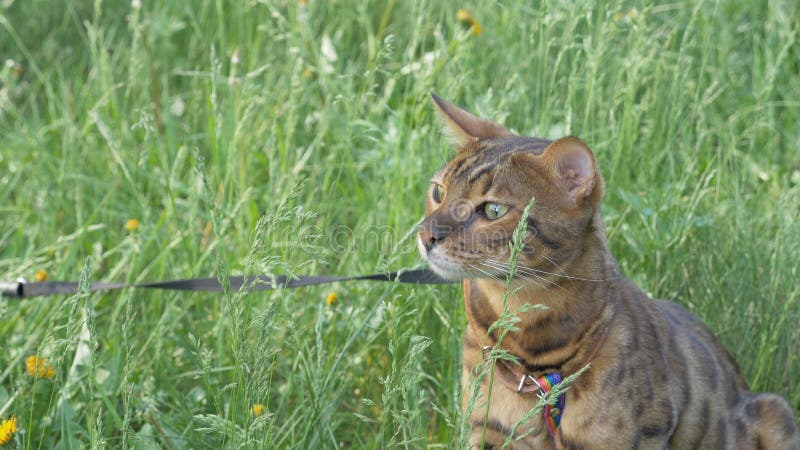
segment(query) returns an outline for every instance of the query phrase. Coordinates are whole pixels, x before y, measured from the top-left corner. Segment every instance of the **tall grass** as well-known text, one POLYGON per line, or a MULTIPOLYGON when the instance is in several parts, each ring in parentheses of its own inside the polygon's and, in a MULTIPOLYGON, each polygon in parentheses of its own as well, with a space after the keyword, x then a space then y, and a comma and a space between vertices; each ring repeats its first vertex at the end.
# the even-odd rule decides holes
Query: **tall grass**
MULTIPOLYGON (((654 296, 676 300, 702 317, 736 355, 754 390, 780 392, 800 411, 800 288, 797 269, 800 258, 800 86, 799 7, 796 2, 703 1, 648 5, 637 2, 518 2, 512 5, 418 1, 71 2, 6 0, 0 5, 0 280, 46 272, 50 279, 139 281, 239 273, 363 273, 421 264, 413 240, 429 176, 452 154, 437 129, 427 95, 430 90, 524 134, 551 137, 576 133, 593 147, 608 187, 603 210, 613 250, 626 274, 654 296), (479 36, 456 20, 457 7, 468 8, 484 30, 479 36), (133 217, 141 224, 131 232, 124 225, 133 217)), ((21 448, 232 448, 447 447, 459 441, 460 339, 466 324, 458 288, 363 283, 263 293, 192 294, 138 291, 0 302, 0 416, 16 415, 22 430, 14 439, 21 448), (53 379, 34 379, 24 371, 24 359, 32 353, 46 358, 56 369, 53 379), (339 295, 335 304, 324 301, 331 291, 339 295)))

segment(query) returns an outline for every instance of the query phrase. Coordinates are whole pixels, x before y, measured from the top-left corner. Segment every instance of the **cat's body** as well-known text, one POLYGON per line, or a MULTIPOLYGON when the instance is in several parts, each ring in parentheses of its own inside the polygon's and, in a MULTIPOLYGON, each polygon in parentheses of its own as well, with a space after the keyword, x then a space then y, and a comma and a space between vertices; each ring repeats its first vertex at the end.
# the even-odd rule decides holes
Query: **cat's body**
POLYGON ((473 427, 470 445, 499 449, 511 434, 514 427, 539 401, 532 379, 555 371, 564 378, 591 364, 568 388, 559 426, 550 433, 540 413, 517 426, 510 448, 623 449, 633 448, 800 449, 800 434, 789 405, 778 395, 750 393, 734 360, 701 321, 675 303, 649 299, 637 286, 622 276, 608 248, 599 209, 604 186, 589 148, 575 137, 554 141, 514 136, 502 126, 476 117, 434 96, 437 107, 455 141, 458 155, 434 176, 419 237, 420 250, 436 272, 450 279, 463 279, 469 324, 464 340, 462 385, 466 407, 476 367, 484 362, 484 349, 496 345, 500 330, 486 333, 502 312, 512 233, 531 197, 536 202, 527 220, 527 233, 506 307, 512 312, 527 304, 548 307, 519 313, 518 331, 505 334, 500 346, 521 360, 521 366, 498 362, 492 375, 480 383, 481 397, 468 417, 473 427))

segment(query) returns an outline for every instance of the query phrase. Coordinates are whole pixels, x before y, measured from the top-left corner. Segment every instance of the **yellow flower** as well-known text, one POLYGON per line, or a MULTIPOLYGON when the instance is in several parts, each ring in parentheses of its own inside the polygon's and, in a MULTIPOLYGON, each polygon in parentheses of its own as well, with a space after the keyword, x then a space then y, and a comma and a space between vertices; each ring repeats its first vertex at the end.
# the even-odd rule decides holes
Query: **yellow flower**
POLYGON ((17 419, 13 416, 8 419, 3 419, 0 423, 0 445, 3 445, 11 441, 14 435, 17 431, 17 419))
POLYGON ((125 229, 130 232, 135 232, 138 228, 140 223, 138 219, 134 218, 128 220, 125 225, 125 229))
POLYGON ((333 292, 329 294, 326 299, 326 304, 329 306, 335 304, 338 298, 338 295, 334 292, 333 292))
POLYGON ((45 358, 40 358, 32 354, 31 356, 27 357, 25 362, 26 368, 26 372, 30 375, 36 378, 42 378, 49 379, 54 376, 54 370, 52 366, 46 362, 45 358))
POLYGON ((482 33, 482 28, 480 24, 476 21, 468 10, 464 9, 459 9, 456 14, 456 17, 458 21, 472 28, 473 35, 478 36, 482 33))
POLYGON ((471 14, 468 10, 464 9, 459 9, 457 12, 456 17, 458 21, 467 23, 467 24, 471 25, 474 21, 471 14))
POLYGON ((264 405, 262 404, 254 404, 251 409, 251 414, 256 417, 261 416, 264 412, 264 405))
POLYGON ((35 281, 40 282, 46 281, 48 277, 48 273, 44 270, 38 270, 35 275, 34 277, 35 281))

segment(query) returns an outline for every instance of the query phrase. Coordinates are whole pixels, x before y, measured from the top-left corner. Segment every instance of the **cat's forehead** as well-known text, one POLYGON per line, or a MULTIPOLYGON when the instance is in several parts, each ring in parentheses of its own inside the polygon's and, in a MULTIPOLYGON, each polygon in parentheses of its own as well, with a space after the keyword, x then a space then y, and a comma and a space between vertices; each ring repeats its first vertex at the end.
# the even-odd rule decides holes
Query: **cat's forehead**
POLYGON ((507 162, 512 155, 520 153, 541 154, 551 141, 545 139, 516 136, 505 137, 482 140, 471 150, 460 153, 437 173, 437 178, 446 179, 451 183, 464 183, 472 185, 485 175, 490 173, 507 162))

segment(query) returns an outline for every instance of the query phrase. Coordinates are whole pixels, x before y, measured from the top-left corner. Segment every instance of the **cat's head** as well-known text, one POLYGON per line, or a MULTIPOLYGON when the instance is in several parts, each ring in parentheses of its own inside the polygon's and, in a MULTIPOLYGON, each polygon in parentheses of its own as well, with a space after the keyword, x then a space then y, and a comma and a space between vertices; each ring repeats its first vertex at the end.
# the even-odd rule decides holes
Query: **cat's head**
POLYGON ((448 279, 491 277, 505 279, 513 233, 531 199, 536 198, 529 215, 523 250, 518 258, 519 275, 526 276, 561 271, 581 252, 587 235, 593 231, 603 191, 603 183, 591 151, 585 143, 573 136, 552 141, 515 135, 499 124, 480 118, 433 95, 434 104, 443 122, 444 131, 452 140, 458 154, 432 177, 426 200, 426 216, 419 229, 418 240, 420 252, 435 272, 448 279))

